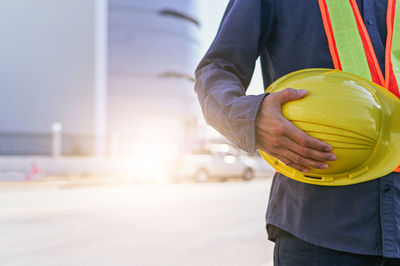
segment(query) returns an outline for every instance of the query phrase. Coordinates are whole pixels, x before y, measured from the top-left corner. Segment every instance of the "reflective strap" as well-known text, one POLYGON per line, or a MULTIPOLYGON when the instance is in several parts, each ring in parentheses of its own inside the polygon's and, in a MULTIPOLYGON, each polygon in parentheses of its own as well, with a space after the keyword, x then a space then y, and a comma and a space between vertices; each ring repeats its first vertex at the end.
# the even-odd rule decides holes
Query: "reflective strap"
MULTIPOLYGON (((388 0, 387 21, 387 31, 388 33, 386 43, 387 44, 385 54, 385 88, 387 88, 398 97, 400 98, 399 90, 400 78, 400 5, 396 4, 396 0, 388 0)), ((400 172, 400 165, 392 172, 400 172)))
POLYGON ((329 11, 328 13, 326 2, 323 0, 318 0, 319 5, 321 12, 324 28, 327 38, 330 52, 334 67, 337 70, 342 70, 338 53, 336 45, 336 42, 333 34, 332 25, 330 20, 329 11))
POLYGON ((372 81, 372 79, 362 40, 360 36, 358 28, 353 11, 349 0, 324 0, 328 9, 334 37, 343 72, 344 71, 353 73, 372 81))
POLYGON ((318 0, 325 30, 327 37, 330 51, 335 69, 343 70, 349 72, 362 76, 384 87, 400 98, 399 86, 400 84, 400 16, 395 16, 396 10, 400 15, 400 4, 396 6, 396 0, 388 0, 387 16, 386 20, 387 26, 387 34, 385 56, 385 71, 383 74, 378 61, 372 43, 357 5, 356 0, 318 0), (346 37, 352 35, 352 39, 346 37), (362 49, 360 46, 361 41, 362 49))
POLYGON ((385 81, 384 86, 385 88, 389 88, 390 82, 389 76, 391 71, 392 66, 391 63, 391 51, 393 35, 394 12, 394 8, 395 0, 388 0, 387 9, 387 15, 386 19, 387 31, 386 45, 385 54, 385 81))
POLYGON ((360 37, 362 41, 368 64, 371 76, 372 76, 372 81, 382 86, 385 84, 385 79, 383 75, 380 67, 371 41, 358 7, 356 0, 350 0, 350 4, 353 10, 354 15, 357 25, 360 37))
POLYGON ((400 3, 396 3, 396 1, 394 1, 395 9, 393 31, 392 45, 391 50, 391 60, 393 73, 395 77, 395 81, 397 81, 397 94, 399 94, 398 89, 400 85, 400 3))

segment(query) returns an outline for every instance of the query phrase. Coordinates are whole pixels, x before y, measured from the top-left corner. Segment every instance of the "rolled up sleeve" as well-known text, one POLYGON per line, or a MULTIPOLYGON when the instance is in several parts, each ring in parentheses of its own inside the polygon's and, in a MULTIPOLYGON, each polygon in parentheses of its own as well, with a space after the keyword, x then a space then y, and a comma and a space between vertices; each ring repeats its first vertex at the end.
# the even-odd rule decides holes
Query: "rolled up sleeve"
POLYGON ((256 0, 231 0, 226 10, 218 32, 211 46, 197 67, 195 88, 202 108, 203 114, 208 124, 212 126, 240 148, 248 152, 254 152, 256 148, 255 139, 255 121, 260 106, 266 94, 254 95, 246 95, 245 93, 252 77, 256 61, 259 55, 261 46, 264 42, 266 35, 270 31, 272 16, 271 6, 267 6, 268 1, 256 0))

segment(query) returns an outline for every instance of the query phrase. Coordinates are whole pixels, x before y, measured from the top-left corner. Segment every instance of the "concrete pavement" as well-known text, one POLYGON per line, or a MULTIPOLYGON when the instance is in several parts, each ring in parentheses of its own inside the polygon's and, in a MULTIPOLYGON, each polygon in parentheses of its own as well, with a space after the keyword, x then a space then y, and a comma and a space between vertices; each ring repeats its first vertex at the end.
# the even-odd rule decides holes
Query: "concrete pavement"
POLYGON ((182 265, 233 266, 272 265, 272 256, 273 244, 267 240, 264 218, 269 191, 270 179, 261 179, 248 182, 234 182, 199 184, 146 185, 76 187, 65 189, 52 187, 9 190, 0 190, 0 264, 9 266, 36 265, 44 266, 51 265, 145 265, 182 265))

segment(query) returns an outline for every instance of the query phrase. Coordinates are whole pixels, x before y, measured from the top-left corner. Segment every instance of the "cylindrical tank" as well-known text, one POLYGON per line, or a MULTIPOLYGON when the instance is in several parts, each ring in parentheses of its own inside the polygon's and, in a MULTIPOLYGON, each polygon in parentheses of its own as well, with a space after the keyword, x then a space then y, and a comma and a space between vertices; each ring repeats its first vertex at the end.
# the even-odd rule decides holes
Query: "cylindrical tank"
POLYGON ((195 95, 193 91, 194 71, 199 59, 199 52, 202 46, 199 39, 200 25, 197 16, 196 0, 150 0, 146 1, 134 0, 110 0, 109 5, 109 78, 108 107, 108 124, 109 132, 127 135, 136 134, 140 131, 145 131, 148 135, 148 124, 157 130, 157 124, 175 124, 177 120, 185 121, 195 117, 195 95))
POLYGON ((169 135, 178 138, 195 117, 195 95, 193 91, 194 70, 199 58, 201 46, 199 39, 200 24, 197 18, 196 0, 108 0, 92 0, 88 1, 66 0, 55 3, 49 0, 39 0, 34 4, 27 0, 0 2, 0 34, 4 38, 0 50, 0 155, 50 154, 51 140, 50 131, 52 123, 61 123, 63 127, 63 154, 104 154, 103 138, 108 118, 108 134, 128 135, 130 139, 138 139, 139 135, 145 136, 149 141, 169 135), (106 33, 107 25, 108 14, 108 38, 106 33), (108 61, 106 56, 108 39, 108 61), (44 132, 46 140, 42 142, 44 132))
POLYGON ((64 136, 70 135, 72 140, 68 149, 80 150, 85 154, 93 154, 97 148, 95 136, 104 134, 106 125, 105 105, 106 101, 105 67, 106 61, 106 19, 107 9, 106 0, 64 0, 60 1, 44 0, 20 0, 16 1, 0 1, 0 34, 2 38, 0 49, 0 155, 50 155, 51 127, 53 123, 62 123, 64 136), (84 135, 86 139, 82 145, 84 135))

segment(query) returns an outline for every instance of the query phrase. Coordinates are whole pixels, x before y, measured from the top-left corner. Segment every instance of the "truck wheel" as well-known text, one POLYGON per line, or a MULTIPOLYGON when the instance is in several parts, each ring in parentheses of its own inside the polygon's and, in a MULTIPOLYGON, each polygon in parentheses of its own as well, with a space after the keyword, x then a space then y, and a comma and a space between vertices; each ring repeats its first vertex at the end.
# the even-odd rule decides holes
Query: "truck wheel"
POLYGON ((244 171, 244 172, 242 176, 243 180, 249 181, 250 180, 254 178, 254 173, 252 169, 248 168, 244 171))

